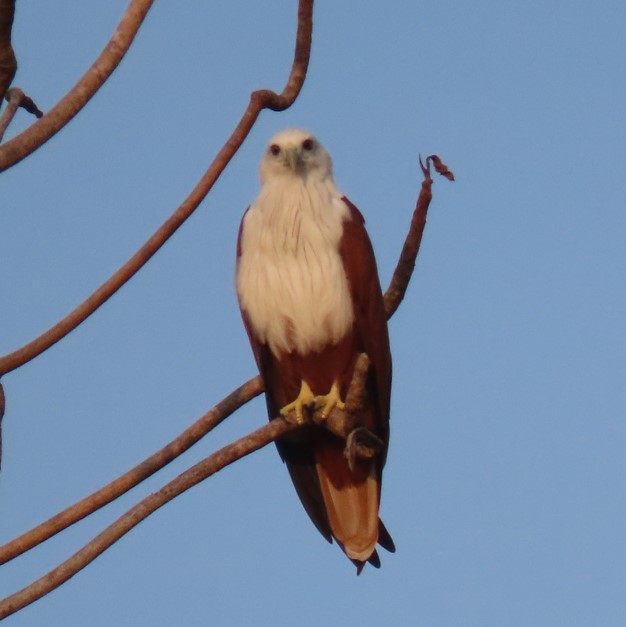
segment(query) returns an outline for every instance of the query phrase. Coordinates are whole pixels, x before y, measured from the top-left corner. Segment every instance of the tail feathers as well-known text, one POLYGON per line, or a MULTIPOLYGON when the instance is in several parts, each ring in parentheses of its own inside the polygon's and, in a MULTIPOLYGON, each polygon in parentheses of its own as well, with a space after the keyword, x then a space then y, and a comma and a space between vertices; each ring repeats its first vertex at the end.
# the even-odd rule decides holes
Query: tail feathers
POLYGON ((360 575, 366 563, 369 563, 376 568, 380 568, 381 564, 380 559, 376 550, 375 549, 371 556, 366 561, 362 561, 353 559, 351 560, 357 568, 356 575, 360 575))
POLYGON ((374 567, 378 569, 381 567, 381 561, 377 551, 375 549, 370 556, 366 561, 362 561, 353 559, 351 560, 355 565, 357 569, 356 574, 360 575, 366 563, 370 564, 374 567))
POLYGON ((378 543, 384 548, 391 553, 395 553, 396 549, 394 542, 391 536, 385 526, 383 522, 379 518, 379 532, 378 543))
POLYGON ((350 559, 366 562, 373 552, 378 539, 378 516, 379 486, 375 469, 357 467, 353 473, 349 468, 340 444, 336 446, 325 443, 316 450, 316 465, 319 482, 328 519, 333 536, 350 559))
MULTIPOLYGON (((379 531, 378 544, 389 552, 394 553, 396 549, 393 541, 389 533, 381 520, 379 518, 379 531)), ((380 568, 381 564, 381 560, 376 549, 366 561, 351 559, 357 569, 357 576, 360 575, 366 563, 370 564, 376 568, 380 568)))
POLYGON ((380 559, 376 549, 376 543, 390 552, 395 552, 395 545, 388 531, 378 516, 380 489, 377 469, 374 464, 357 464, 351 471, 343 454, 343 444, 326 441, 305 456, 289 444, 280 442, 281 454, 285 460, 298 494, 307 512, 322 535, 331 543, 334 538, 341 548, 355 565, 359 575, 367 562, 376 568, 380 568, 380 559))

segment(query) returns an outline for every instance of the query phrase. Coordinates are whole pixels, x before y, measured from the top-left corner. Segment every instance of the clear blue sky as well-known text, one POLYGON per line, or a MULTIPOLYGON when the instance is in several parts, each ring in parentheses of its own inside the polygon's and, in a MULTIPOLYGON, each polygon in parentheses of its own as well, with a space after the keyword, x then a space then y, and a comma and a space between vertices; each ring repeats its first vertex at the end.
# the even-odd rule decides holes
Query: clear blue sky
MULTIPOLYGON (((421 181, 416 154, 439 153, 458 176, 453 185, 439 178, 413 283, 390 327, 395 362, 391 443, 381 513, 399 548, 395 555, 384 554, 382 570, 367 569, 360 578, 336 546, 327 545, 308 521, 274 448, 266 448, 190 491, 148 519, 60 589, 6 621, 13 627, 203 626, 208 625, 460 627, 620 626, 626 625, 626 176, 625 4, 614 0, 351 3, 319 1, 309 76, 297 105, 284 114, 266 112, 208 199, 149 265, 78 330, 38 359, 4 378, 7 399, 0 495, 0 541, 10 539, 112 479, 165 444, 255 370, 237 307, 233 284, 235 240, 240 217, 258 190, 257 167, 264 144, 276 130, 295 125, 312 129, 333 154, 338 185, 365 213, 385 285, 394 267, 421 181)), ((0 353, 17 348, 53 324, 119 267, 180 203, 230 133, 255 87, 282 88, 292 59, 295 1, 157 2, 125 60, 91 104, 49 144, 2 176, 0 196, 0 353)), ((18 2, 13 38, 20 65, 16 80, 46 111, 72 86, 106 42, 125 6, 123 1, 60 2, 18 2)), ((137 500, 213 450, 265 423, 264 404, 258 399, 144 486, 28 555, 0 569, 0 594, 13 592, 66 558, 137 500)), ((12 134, 32 120, 20 112, 12 134)))

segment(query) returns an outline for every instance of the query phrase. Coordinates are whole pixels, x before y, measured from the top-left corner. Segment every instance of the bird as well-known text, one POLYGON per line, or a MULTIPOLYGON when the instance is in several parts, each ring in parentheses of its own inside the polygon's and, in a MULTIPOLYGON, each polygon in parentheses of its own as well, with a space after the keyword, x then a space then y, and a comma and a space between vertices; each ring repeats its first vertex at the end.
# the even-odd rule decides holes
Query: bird
POLYGON ((236 288, 243 321, 264 385, 269 420, 292 413, 300 423, 312 408, 320 408, 324 417, 335 407, 342 409, 359 353, 366 353, 370 362, 363 401, 357 417, 358 424, 379 438, 382 446, 372 459, 355 459, 351 464, 344 454, 345 442, 320 425, 308 424, 275 442, 306 512, 323 537, 331 543, 334 539, 360 573, 366 563, 381 567, 376 544, 394 553, 396 545, 379 517, 382 475, 388 449, 391 378, 391 359, 386 315, 375 257, 362 214, 335 186, 331 156, 315 136, 304 129, 288 128, 271 137, 260 163, 260 192, 241 219, 237 245, 236 288))

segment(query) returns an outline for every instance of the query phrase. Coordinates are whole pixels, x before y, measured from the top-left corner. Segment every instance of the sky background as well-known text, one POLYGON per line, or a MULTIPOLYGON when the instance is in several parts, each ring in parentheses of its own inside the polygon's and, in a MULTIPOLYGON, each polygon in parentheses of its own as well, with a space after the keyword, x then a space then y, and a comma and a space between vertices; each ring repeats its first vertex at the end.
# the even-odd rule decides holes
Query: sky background
MULTIPOLYGON (((61 588, 7 620, 7 627, 200 626, 208 625, 462 627, 626 625, 626 176, 625 3, 615 0, 350 3, 317 1, 309 76, 297 103, 286 113, 265 112, 208 199, 146 267, 82 326, 39 358, 3 378, 7 398, 0 494, 0 541, 7 541, 108 482, 164 445, 256 371, 237 308, 233 281, 236 234, 241 216, 258 191, 257 165, 269 136, 288 125, 310 128, 333 154, 337 184, 364 213, 378 259, 382 284, 389 283, 422 181, 416 155, 438 153, 458 177, 454 184, 438 177, 414 280, 390 327, 394 364, 391 441, 380 512, 398 547, 395 556, 381 552, 382 570, 366 568, 361 577, 336 546, 327 545, 307 518, 273 445, 239 462, 159 510, 61 588)), ((122 265, 182 201, 216 154, 257 88, 282 89, 290 68, 295 28, 295 0, 156 2, 125 60, 88 106, 54 139, 0 178, 0 354, 15 350, 63 317, 122 265)), ((78 80, 112 34, 126 2, 19 1, 14 28, 18 84, 46 111, 78 80)), ((181 458, 125 497, 0 570, 0 596, 12 593, 57 565, 139 500, 209 453, 265 423, 264 401, 257 398, 181 458)), ((11 137, 33 121, 21 111, 8 132, 11 137)))

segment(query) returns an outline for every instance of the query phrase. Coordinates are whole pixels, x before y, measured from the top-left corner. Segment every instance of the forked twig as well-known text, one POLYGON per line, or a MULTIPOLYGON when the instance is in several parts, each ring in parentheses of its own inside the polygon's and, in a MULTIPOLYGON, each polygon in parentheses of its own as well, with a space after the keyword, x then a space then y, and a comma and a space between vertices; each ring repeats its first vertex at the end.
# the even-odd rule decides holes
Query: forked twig
MULTIPOLYGON (((299 0, 298 23, 294 58, 289 78, 283 91, 279 94, 269 90, 260 90, 252 93, 249 104, 235 129, 203 176, 186 199, 170 217, 135 254, 132 258, 81 304, 63 319, 37 338, 16 351, 0 358, 0 376, 14 370, 36 357, 73 330, 104 303, 144 265, 174 233, 193 212, 211 189, 247 136, 262 110, 266 108, 277 111, 284 110, 292 104, 300 91, 307 71, 311 45, 313 0, 299 0)), ((3 151, 11 142, 0 147, 0 166, 3 151)))
POLYGON ((131 0, 116 30, 100 55, 74 87, 44 116, 24 131, 0 147, 0 173, 22 160, 46 142, 70 121, 87 103, 110 76, 127 52, 154 0, 131 0))
POLYGON ((20 88, 13 87, 8 90, 5 97, 8 104, 0 116, 0 142, 1 142, 8 127, 19 107, 21 107, 38 118, 42 118, 43 114, 32 99, 25 94, 20 88))

